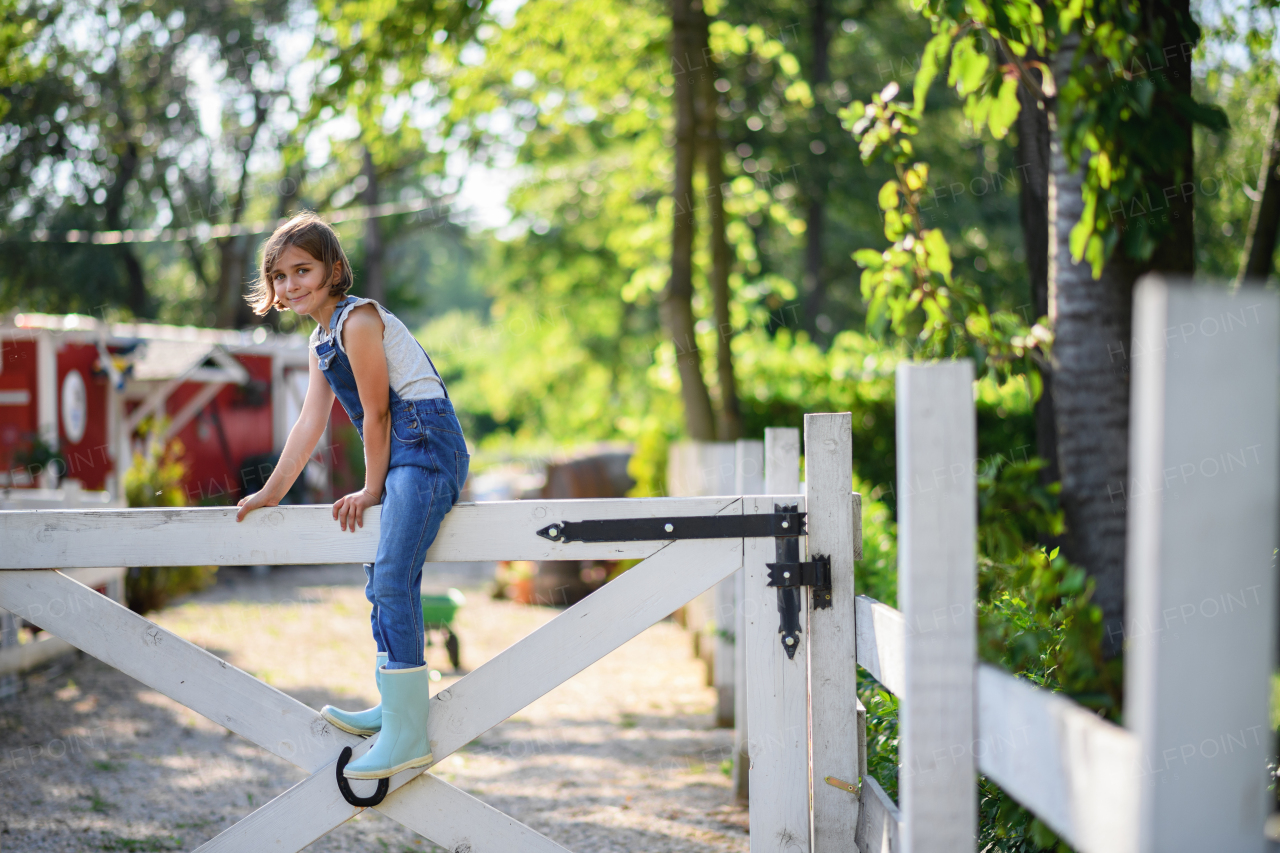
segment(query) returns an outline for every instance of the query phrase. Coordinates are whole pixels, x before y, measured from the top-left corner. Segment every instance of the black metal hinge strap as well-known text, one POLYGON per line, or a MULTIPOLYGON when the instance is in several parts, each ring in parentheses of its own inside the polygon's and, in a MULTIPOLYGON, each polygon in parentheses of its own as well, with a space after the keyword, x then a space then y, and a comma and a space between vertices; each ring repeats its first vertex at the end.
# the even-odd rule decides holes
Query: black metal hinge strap
MULTIPOLYGON (((799 644, 801 630, 800 615, 802 601, 800 587, 780 586, 777 590, 777 607, 780 619, 779 632, 782 645, 789 659, 793 659, 799 644)), ((776 565, 798 564, 800 552, 798 538, 776 538, 775 546, 776 565)), ((779 513, 793 512, 798 510, 798 505, 775 505, 775 511, 779 513)))
POLYGON ((582 542, 664 541, 668 540, 736 538, 795 538, 805 534, 805 513, 791 511, 766 514, 584 520, 553 523, 537 531, 537 535, 551 541, 582 542))

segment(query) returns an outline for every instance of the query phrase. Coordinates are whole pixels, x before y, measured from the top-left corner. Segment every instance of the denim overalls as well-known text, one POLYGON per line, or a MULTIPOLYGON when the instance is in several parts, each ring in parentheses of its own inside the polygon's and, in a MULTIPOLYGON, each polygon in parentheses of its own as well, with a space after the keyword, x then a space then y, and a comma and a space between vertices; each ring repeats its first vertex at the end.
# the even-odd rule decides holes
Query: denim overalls
MULTIPOLYGON (((436 537, 443 518, 456 503, 468 473, 470 459, 460 425, 445 389, 445 398, 404 400, 389 388, 389 409, 391 421, 390 465, 381 502, 380 539, 374 563, 364 565, 367 578, 366 596, 372 606, 371 625, 378 651, 388 653, 388 670, 424 666, 424 629, 420 597, 422 570, 427 550, 436 537)), ((335 333, 339 319, 353 306, 354 296, 338 302, 329 325, 330 338, 320 341, 316 348, 320 369, 363 440, 363 411, 349 358, 337 345, 335 333)))

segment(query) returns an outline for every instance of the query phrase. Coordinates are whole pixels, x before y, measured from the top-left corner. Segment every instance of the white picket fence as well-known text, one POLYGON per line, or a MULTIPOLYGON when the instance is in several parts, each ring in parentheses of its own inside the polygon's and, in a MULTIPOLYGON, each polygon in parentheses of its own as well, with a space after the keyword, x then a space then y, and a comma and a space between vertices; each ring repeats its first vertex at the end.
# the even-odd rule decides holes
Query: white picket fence
MULTIPOLYGON (((1196 290, 1148 282, 1140 288, 1136 308, 1132 482, 1123 487, 1131 525, 1126 727, 1112 725, 1071 702, 975 661, 976 497, 972 368, 967 362, 901 366, 898 375, 899 611, 854 594, 854 560, 861 533, 851 482, 850 415, 806 416, 806 494, 458 504, 427 556, 435 561, 643 558, 642 562, 433 698, 428 730, 437 762, 742 568, 742 630, 749 734, 751 851, 952 853, 976 849, 976 772, 991 777, 1082 853, 1263 850, 1267 810, 1268 700, 1275 625, 1272 558, 1280 499, 1280 300, 1269 294, 1196 290), (811 610, 808 589, 801 596, 798 651, 788 657, 779 635, 778 591, 765 585, 778 540, 751 538, 599 543, 548 541, 535 533, 556 521, 769 514, 788 503, 809 514, 800 560, 826 555, 832 566, 832 608, 811 610), (900 809, 865 772, 865 734, 857 709, 855 660, 900 698, 900 809)), ((295 564, 367 561, 377 547, 378 513, 355 535, 337 530, 326 507, 282 507, 258 512, 239 525, 231 509, 0 512, 0 604, 312 774, 201 847, 200 851, 297 851, 357 814, 335 785, 335 762, 345 746, 362 753, 369 741, 332 729, 315 711, 51 569, 90 565, 295 564)), ((451 851, 486 853, 564 849, 432 774, 415 770, 399 774, 377 810, 451 851)))

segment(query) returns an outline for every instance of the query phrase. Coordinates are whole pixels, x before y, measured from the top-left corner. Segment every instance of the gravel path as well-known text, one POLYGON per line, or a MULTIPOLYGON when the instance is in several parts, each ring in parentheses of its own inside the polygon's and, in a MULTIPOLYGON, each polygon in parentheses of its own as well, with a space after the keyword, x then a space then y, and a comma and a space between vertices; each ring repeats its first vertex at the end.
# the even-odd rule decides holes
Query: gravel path
MULTIPOLYGON (((711 727, 714 691, 704 685, 702 666, 691 657, 687 636, 673 624, 662 622, 446 760, 432 771, 578 853, 747 851, 746 812, 734 805, 727 769, 732 733, 711 727)), ((84 656, 29 679, 28 690, 0 703, 0 851, 191 850, 302 778, 303 772, 99 662, 84 656)), ((358 565, 277 569, 265 580, 225 568, 216 587, 155 615, 154 620, 317 709, 326 702, 364 708, 376 698, 362 573, 358 565)), ((465 673, 556 616, 557 610, 491 601, 478 585, 485 567, 460 565, 423 582, 429 592, 460 585, 469 597, 456 622, 465 673)), ((370 809, 310 846, 313 851, 426 851, 441 849, 370 809)), ((428 649, 428 660, 444 674, 435 691, 456 681, 440 644, 428 649)))

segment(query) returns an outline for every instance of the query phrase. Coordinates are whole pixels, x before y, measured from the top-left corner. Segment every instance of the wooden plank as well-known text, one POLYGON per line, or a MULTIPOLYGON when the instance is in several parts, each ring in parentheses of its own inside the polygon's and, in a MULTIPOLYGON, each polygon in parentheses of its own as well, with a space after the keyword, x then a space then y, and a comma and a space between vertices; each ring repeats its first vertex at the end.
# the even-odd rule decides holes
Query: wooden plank
POLYGON ((429 774, 424 774, 413 779, 415 796, 390 796, 377 810, 428 838, 447 851, 468 851, 478 853, 567 853, 564 848, 510 817, 429 774))
POLYGON ((45 664, 75 650, 74 646, 58 637, 50 635, 22 644, 0 645, 0 676, 22 673, 45 664))
POLYGON ((796 494, 800 492, 800 431, 794 427, 765 428, 765 480, 764 493, 772 495, 796 494))
MULTIPOLYGON (((746 573, 747 663, 750 673, 747 685, 751 735, 749 744, 751 805, 750 814, 750 853, 808 853, 810 842, 807 701, 807 633, 801 633, 794 657, 789 659, 780 640, 777 590, 766 586, 768 577, 766 563, 777 561, 774 541, 761 539, 744 540, 744 568, 746 573)), ((774 495, 742 498, 746 512, 772 512, 775 503, 791 502, 774 495)), ((801 595, 800 625, 808 604, 801 595)), ((803 499, 795 500, 804 509, 803 499)))
POLYGON ((867 671, 883 686, 896 696, 902 696, 905 689, 905 621, 901 612, 887 605, 866 596, 858 596, 856 600, 857 652, 858 664, 867 671))
POLYGON ((854 843, 858 818, 857 795, 825 783, 827 777, 853 781, 859 777, 859 750, 854 572, 856 522, 855 495, 851 492, 852 474, 851 413, 805 415, 805 470, 809 559, 821 554, 830 558, 832 584, 828 608, 810 607, 807 620, 809 669, 813 853, 846 853, 854 843))
MULTIPOLYGON (((737 609, 735 593, 740 570, 717 583, 712 592, 714 608, 711 627, 714 633, 709 638, 712 651, 712 681, 717 697, 715 716, 716 726, 729 727, 734 725, 735 692, 734 671, 734 620, 737 609)), ((702 495, 737 495, 737 446, 730 442, 702 443, 705 489, 702 495)))
POLYGON ((357 745, 364 739, 327 726, 316 711, 98 593, 57 572, 0 572, 0 606, 14 613, 293 764, 313 772, 333 760, 344 745, 357 745))
MULTIPOLYGON (((733 754, 733 781, 736 800, 745 804, 749 798, 749 758, 748 753, 749 733, 747 692, 745 592, 745 569, 739 569, 735 574, 734 714, 735 730, 733 754)), ((765 449, 763 441, 742 439, 736 443, 735 478, 734 493, 741 495, 756 495, 764 492, 765 449)))
POLYGON ((973 368, 969 360, 934 364, 900 364, 897 370, 897 443, 899 527, 899 598, 908 629, 905 638, 905 681, 899 707, 899 804, 902 816, 902 848, 905 853, 957 853, 975 848, 977 807, 974 759, 970 747, 974 737, 974 670, 976 659, 976 542, 975 421, 972 386, 973 368))
POLYGON ((1062 696, 1034 686, 987 664, 978 667, 978 736, 973 746, 980 771, 994 781, 1081 853, 1134 853, 1137 849, 1138 780, 1138 741, 1133 735, 1062 696))
MULTIPOLYGON (((0 540, 10 546, 0 551, 0 569, 37 569, 111 565, 145 566, 198 565, 318 564, 371 561, 378 542, 380 507, 365 514, 365 526, 355 532, 343 532, 332 518, 330 506, 277 506, 252 513, 242 523, 235 522, 235 507, 116 510, 0 511, 0 540)), ((736 502, 732 496, 707 498, 605 499, 460 503, 447 515, 427 556, 428 562, 512 559, 547 560, 644 558, 661 549, 663 542, 611 543, 556 543, 537 536, 535 531, 554 521, 608 518, 714 515, 736 502)))
MULTIPOLYGON (((391 779, 392 794, 375 809, 448 850, 467 850, 473 853, 508 853, 512 851, 547 853, 566 853, 565 849, 507 815, 428 773, 413 771, 399 774, 391 779), (427 793, 423 799, 397 797, 393 794, 411 782, 427 793)), ((293 853, 302 849, 344 821, 364 810, 345 803, 335 783, 336 761, 294 786, 196 849, 196 853, 293 853)), ((374 783, 354 783, 357 793, 371 793, 374 783)), ((354 751, 357 756, 373 744, 371 739, 354 751)))
POLYGON ((863 776, 860 794, 860 807, 856 843, 858 853, 900 853, 901 849, 901 816, 898 808, 876 780, 869 776, 863 776))
POLYGON ((1150 276, 1136 287, 1131 415, 1125 720, 1139 740, 1141 767, 1139 850, 1145 853, 1174 850, 1264 851, 1263 826, 1274 801, 1265 764, 1274 753, 1268 709, 1275 641, 1275 573, 1272 556, 1277 543, 1280 412, 1280 298, 1273 292, 1175 284, 1150 276))

